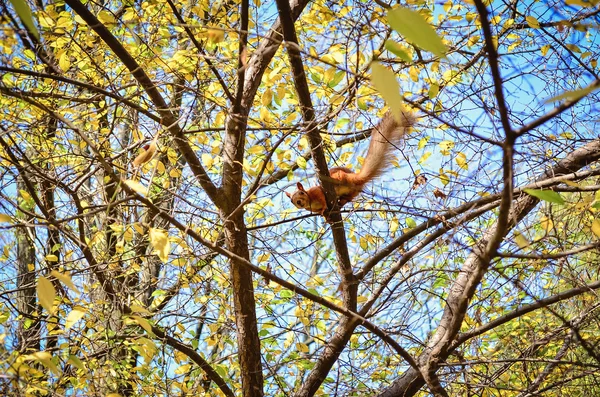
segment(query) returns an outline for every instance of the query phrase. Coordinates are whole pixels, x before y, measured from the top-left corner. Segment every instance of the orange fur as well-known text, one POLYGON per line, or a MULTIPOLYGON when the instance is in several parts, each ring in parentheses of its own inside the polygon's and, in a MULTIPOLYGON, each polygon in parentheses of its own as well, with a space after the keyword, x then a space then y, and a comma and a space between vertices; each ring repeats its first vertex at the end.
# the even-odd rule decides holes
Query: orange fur
MULTIPOLYGON (((397 146, 414 123, 414 117, 402 109, 400 123, 389 111, 383 118, 377 126, 372 130, 369 147, 363 166, 357 174, 345 167, 334 167, 330 169, 330 176, 333 181, 338 200, 338 204, 342 206, 351 201, 359 194, 368 182, 381 175, 390 162, 390 151, 397 146)), ((298 190, 292 194, 285 192, 296 207, 323 214, 327 207, 326 201, 323 189, 319 186, 312 187, 307 190, 298 182, 298 190)))

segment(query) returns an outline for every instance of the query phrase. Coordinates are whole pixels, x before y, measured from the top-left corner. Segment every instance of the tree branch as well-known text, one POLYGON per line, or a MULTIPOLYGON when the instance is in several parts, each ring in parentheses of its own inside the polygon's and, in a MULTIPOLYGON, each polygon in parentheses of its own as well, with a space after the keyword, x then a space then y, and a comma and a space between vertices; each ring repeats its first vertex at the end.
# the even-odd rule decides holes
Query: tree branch
POLYGON ((123 46, 97 18, 78 0, 64 0, 98 35, 103 40, 130 71, 132 75, 144 89, 156 107, 161 119, 161 123, 169 132, 174 138, 175 142, 196 178, 209 197, 217 207, 221 206, 222 202, 219 190, 213 183, 204 169, 195 153, 189 144, 185 135, 179 126, 178 121, 174 114, 170 111, 168 105, 155 85, 143 69, 127 51, 123 46))

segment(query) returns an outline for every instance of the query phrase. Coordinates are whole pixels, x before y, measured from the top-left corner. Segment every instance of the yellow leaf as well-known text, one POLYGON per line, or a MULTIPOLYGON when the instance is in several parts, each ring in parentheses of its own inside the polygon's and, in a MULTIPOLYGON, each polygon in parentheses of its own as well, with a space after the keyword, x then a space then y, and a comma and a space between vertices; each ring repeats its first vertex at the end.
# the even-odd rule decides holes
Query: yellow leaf
POLYGON ((55 270, 52 270, 50 274, 59 280, 65 285, 73 291, 77 293, 79 293, 78 289, 76 288, 68 274, 61 273, 55 270))
POLYGON ((65 52, 59 57, 59 65, 62 70, 66 72, 70 68, 71 64, 69 55, 65 52))
POLYGON ((250 147, 247 152, 251 154, 261 154, 265 152, 265 146, 255 145, 251 147, 250 147))
POLYGON ((594 220, 592 223, 591 229, 594 234, 596 237, 600 237, 600 220, 598 219, 594 219, 594 220))
POLYGON ((203 153, 201 157, 202 162, 205 167, 205 168, 210 169, 213 165, 214 161, 214 157, 207 153, 203 153))
POLYGON ((257 257, 257 262, 260 263, 267 261, 270 258, 271 254, 269 253, 263 253, 257 257))
POLYGON ((390 222, 390 231, 391 233, 395 233, 398 230, 399 224, 398 220, 395 216, 390 222))
POLYGON ((173 372, 178 375, 182 375, 188 372, 192 366, 191 364, 185 364, 180 366, 173 372))
POLYGON ((273 96, 273 94, 272 90, 268 89, 263 93, 263 94, 261 98, 261 102, 264 106, 268 106, 271 104, 273 96))
POLYGON ((116 23, 116 21, 113 15, 109 12, 105 10, 101 10, 97 15, 98 20, 104 24, 107 25, 111 25, 116 23))
POLYGON ((389 106, 391 111, 395 118, 399 121, 402 119, 402 109, 403 99, 400 93, 400 87, 393 71, 385 67, 378 62, 373 62, 371 66, 371 82, 389 106))
POLYGON ((514 234, 514 239, 516 244, 522 249, 527 247, 531 244, 530 243, 520 232, 515 231, 514 234))
POLYGON ((144 329, 148 334, 153 335, 152 327, 149 321, 139 316, 131 315, 133 316, 129 316, 144 329))
POLYGON ((149 233, 150 242, 159 258, 164 262, 167 262, 170 249, 170 244, 167 231, 160 229, 150 228, 149 233))
POLYGON ((457 154, 456 161, 456 162, 459 166, 460 167, 465 170, 468 170, 468 164, 465 153, 460 152, 457 154))
POLYGON ((298 157, 296 160, 296 164, 302 169, 306 169, 307 163, 306 159, 302 157, 298 157))
POLYGON ((141 305, 133 304, 130 307, 131 311, 137 313, 147 314, 149 315, 152 313, 141 305))
POLYGON ((307 345, 303 343, 296 343, 296 349, 303 353, 308 353, 309 351, 309 349, 307 345))
POLYGON ((1 213, 0 214, 0 222, 11 223, 12 223, 12 219, 9 215, 1 213))
POLYGON ((432 152, 428 151, 424 153, 422 157, 418 160, 418 164, 422 164, 426 162, 429 157, 431 156, 432 152))
POLYGON ((542 217, 540 221, 540 224, 543 229, 547 232, 549 232, 554 226, 553 227, 553 222, 550 218, 542 217))
POLYGON ((134 180, 125 180, 124 183, 132 190, 137 193, 141 195, 146 195, 147 193, 147 188, 139 182, 134 180))
POLYGON ((49 369, 56 374, 60 374, 60 371, 56 365, 52 360, 52 356, 50 353, 43 351, 39 351, 26 356, 26 359, 31 359, 40 362, 49 369))
POLYGON ((550 48, 551 48, 551 46, 547 44, 547 45, 542 46, 540 49, 542 56, 545 56, 550 48))
POLYGON ((67 330, 69 329, 86 314, 86 310, 84 308, 80 307, 75 307, 69 314, 66 319, 65 324, 65 329, 67 330))
POLYGON ((395 30, 404 36, 406 40, 440 57, 444 57, 447 50, 446 46, 431 25, 430 25, 422 14, 409 8, 402 7, 398 7, 388 11, 387 16, 390 26, 395 30))
POLYGON ((215 29, 212 28, 208 29, 208 37, 211 42, 216 43, 222 42, 224 39, 224 31, 220 29, 215 29))
POLYGON ((55 288, 49 280, 43 276, 39 276, 36 290, 41 306, 51 313, 54 311, 54 301, 56 294, 55 288))
POLYGON ((443 169, 440 169, 440 171, 439 175, 441 183, 445 186, 450 182, 450 178, 447 173, 444 172, 443 169))
POLYGON ((450 150, 454 147, 454 142, 446 140, 441 142, 437 145, 440 147, 440 151, 442 155, 448 155, 450 154, 450 150))
POLYGON ((526 19, 527 24, 531 27, 536 29, 540 28, 540 24, 538 20, 535 17, 531 16, 527 16, 526 19))
POLYGON ((38 21, 40 25, 44 28, 51 28, 55 25, 55 21, 47 14, 44 12, 40 12, 38 15, 38 21))

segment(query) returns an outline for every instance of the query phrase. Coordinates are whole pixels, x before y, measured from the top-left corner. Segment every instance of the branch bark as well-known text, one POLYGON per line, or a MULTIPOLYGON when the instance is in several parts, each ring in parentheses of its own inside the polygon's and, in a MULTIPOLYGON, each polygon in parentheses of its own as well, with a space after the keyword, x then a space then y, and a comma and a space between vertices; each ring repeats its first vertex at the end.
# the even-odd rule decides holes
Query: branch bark
MULTIPOLYGON (((473 289, 482 277, 481 273, 487 264, 478 251, 473 251, 466 260, 457 278, 452 285, 448 298, 448 305, 445 309, 440 325, 428 344, 428 348, 417 361, 422 364, 428 360, 435 345, 439 343, 436 351, 438 355, 436 359, 438 368, 453 350, 469 338, 459 337, 460 344, 452 342, 456 336, 456 332, 450 334, 451 327, 462 324, 464 318, 466 305, 471 298, 473 289)), ((537 180, 541 182, 546 179, 575 172, 584 167, 600 159, 600 140, 595 140, 572 152, 554 166, 542 174, 537 180)), ((389 387, 379 394, 380 397, 392 397, 400 396, 407 397, 415 395, 425 382, 413 368, 408 370, 389 387)), ((537 206, 539 200, 527 194, 522 194, 515 200, 508 217, 509 222, 504 231, 504 236, 537 206)), ((489 237, 494 235, 499 225, 494 223, 484 234, 477 245, 488 244, 489 237)))

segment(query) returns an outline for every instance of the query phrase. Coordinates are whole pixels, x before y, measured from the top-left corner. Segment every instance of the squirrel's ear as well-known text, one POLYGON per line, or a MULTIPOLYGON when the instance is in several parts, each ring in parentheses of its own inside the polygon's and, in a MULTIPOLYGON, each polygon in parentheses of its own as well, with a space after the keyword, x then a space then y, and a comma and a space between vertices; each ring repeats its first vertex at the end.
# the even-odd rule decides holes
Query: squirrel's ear
POLYGON ((292 195, 288 192, 286 191, 285 193, 287 197, 291 199, 292 197, 292 195))
POLYGON ((299 182, 297 182, 297 186, 298 190, 303 191, 305 191, 305 189, 304 189, 302 184, 299 182))

